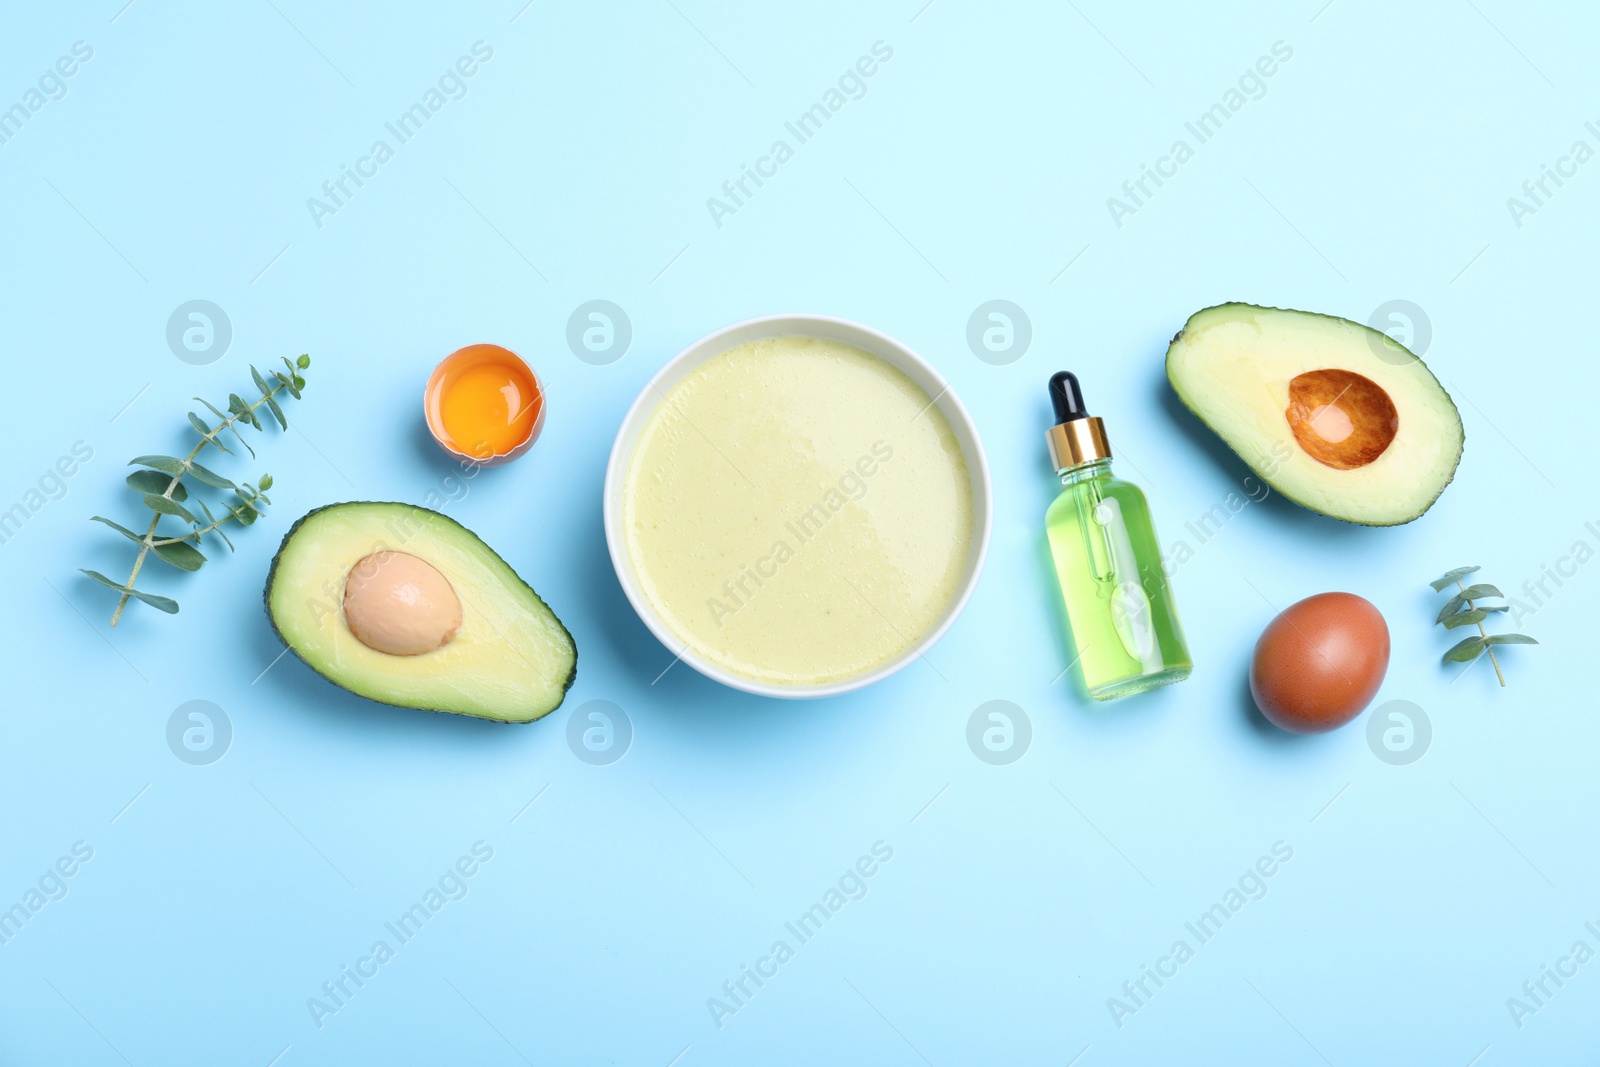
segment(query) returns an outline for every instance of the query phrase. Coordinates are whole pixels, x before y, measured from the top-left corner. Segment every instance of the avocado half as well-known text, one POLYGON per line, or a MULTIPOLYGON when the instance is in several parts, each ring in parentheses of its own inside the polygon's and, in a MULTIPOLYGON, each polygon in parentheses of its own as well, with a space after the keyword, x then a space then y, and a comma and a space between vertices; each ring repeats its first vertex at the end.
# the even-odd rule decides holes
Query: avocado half
POLYGON ((1461 455, 1465 433, 1454 401, 1420 358, 1381 332, 1345 318, 1231 302, 1193 314, 1170 343, 1165 360, 1168 380, 1179 399, 1274 489, 1301 506, 1345 522, 1377 526, 1400 525, 1422 516, 1453 479, 1461 455))
POLYGON ((264 591, 267 615, 280 639, 313 670, 348 691, 385 704, 518 723, 536 720, 559 707, 576 676, 577 650, 571 634, 535 591, 486 543, 453 519, 429 509, 401 503, 352 502, 329 505, 309 512, 289 529, 272 563, 264 591), (353 567, 367 556, 387 550, 419 556, 445 576, 461 602, 461 625, 445 645, 418 655, 394 655, 369 648, 349 629, 343 609, 346 578, 353 567))

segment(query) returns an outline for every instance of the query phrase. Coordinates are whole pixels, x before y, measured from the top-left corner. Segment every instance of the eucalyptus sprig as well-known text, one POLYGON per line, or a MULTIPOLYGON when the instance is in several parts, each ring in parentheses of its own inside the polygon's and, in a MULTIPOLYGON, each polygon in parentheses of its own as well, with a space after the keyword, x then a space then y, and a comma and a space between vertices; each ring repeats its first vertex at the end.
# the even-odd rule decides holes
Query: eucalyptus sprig
POLYGON ((1468 587, 1461 579, 1480 570, 1476 565, 1453 569, 1429 584, 1436 591, 1442 591, 1453 584, 1459 589, 1437 616, 1436 622, 1449 630, 1474 624, 1479 632, 1459 642, 1443 654, 1442 661, 1470 663, 1487 651, 1502 688, 1507 685, 1494 651, 1493 645, 1539 644, 1534 638, 1521 634, 1488 634, 1482 623, 1490 614, 1508 611, 1508 605, 1483 605, 1478 602, 1486 598, 1503 599, 1501 591, 1492 584, 1476 583, 1468 587))
POLYGON ((183 571, 198 571, 207 559, 197 548, 205 534, 216 533, 232 552, 233 546, 221 528, 230 521, 248 527, 271 501, 266 495, 274 481, 264 472, 257 484, 233 482, 195 461, 207 446, 232 455, 223 435, 229 431, 254 459, 254 450, 239 431, 240 422, 262 431, 263 425, 257 411, 265 406, 283 430, 288 426, 278 398, 282 394, 298 399, 306 383, 301 373, 310 366, 309 356, 301 354, 296 361, 283 360, 287 373, 274 370, 268 380, 253 365, 250 372, 260 396, 249 403, 237 394, 230 394, 227 414, 201 398, 195 397, 220 421, 213 427, 191 410, 187 421, 201 439, 185 457, 143 454, 128 464, 142 468, 127 476, 126 482, 153 514, 145 534, 139 534, 104 516, 92 516, 92 520, 106 525, 139 546, 128 580, 121 584, 91 569, 81 572, 120 594, 109 625, 116 626, 130 597, 171 615, 179 611, 176 600, 134 588, 149 554, 183 571), (224 512, 220 518, 198 497, 189 505, 187 478, 216 489, 232 491, 231 501, 217 505, 224 512), (168 536, 159 529, 162 519, 169 516, 191 526, 187 532, 168 536), (204 521, 189 508, 197 506, 204 521))

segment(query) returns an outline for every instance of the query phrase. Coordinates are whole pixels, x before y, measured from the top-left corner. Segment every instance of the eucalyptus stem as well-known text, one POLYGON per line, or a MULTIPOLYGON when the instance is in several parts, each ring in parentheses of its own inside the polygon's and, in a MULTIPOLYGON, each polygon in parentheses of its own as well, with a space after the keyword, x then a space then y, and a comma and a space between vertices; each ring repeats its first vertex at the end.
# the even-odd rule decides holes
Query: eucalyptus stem
POLYGON ((215 521, 202 527, 197 527, 189 533, 180 537, 170 538, 157 538, 151 542, 151 548, 186 542, 192 539, 197 542, 203 534, 217 530, 229 520, 224 518, 215 521))
POLYGON ((1495 651, 1495 645, 1538 645, 1537 639, 1521 633, 1489 633, 1483 622, 1491 615, 1510 611, 1510 604, 1492 604, 1485 601, 1506 598, 1499 588, 1492 584, 1475 581, 1469 586, 1464 578, 1479 571, 1478 566, 1466 566, 1453 569, 1427 584, 1436 592, 1447 592, 1452 583, 1458 590, 1438 613, 1435 622, 1450 631, 1473 625, 1478 633, 1460 640, 1443 654, 1441 662, 1468 664, 1487 652, 1501 688, 1507 687, 1507 682, 1495 651))
MULTIPOLYGON (((1476 625, 1485 642, 1485 648, 1494 667, 1501 687, 1506 687, 1505 678, 1495 655, 1493 646, 1487 643, 1488 634, 1481 619, 1476 625)), ((1473 600, 1465 598, 1465 603, 1468 610, 1472 610, 1475 606, 1473 600)), ((1465 594, 1466 586, 1457 578, 1457 586, 1465 594)))
POLYGON ((239 428, 241 423, 258 431, 265 430, 259 411, 264 407, 283 430, 289 427, 279 397, 299 399, 306 382, 300 373, 310 366, 310 356, 302 355, 295 360, 283 359, 284 369, 263 374, 252 365, 250 371, 256 392, 252 402, 235 393, 228 396, 227 412, 196 396, 218 421, 214 426, 191 410, 187 420, 199 439, 185 456, 140 455, 128 464, 141 469, 127 475, 126 484, 154 514, 142 535, 102 515, 91 516, 138 546, 127 581, 120 583, 96 571, 84 569, 82 573, 119 594, 109 625, 116 627, 130 600, 136 599, 169 615, 180 610, 176 600, 134 587, 152 553, 178 570, 198 571, 208 559, 199 549, 206 534, 215 532, 231 551, 234 547, 222 527, 231 521, 250 526, 271 502, 266 492, 272 487, 271 475, 263 473, 256 484, 246 481, 237 483, 202 465, 197 459, 209 444, 225 455, 234 452, 223 440, 229 431, 253 458, 255 452, 239 428), (189 486, 198 483, 234 494, 228 501, 214 501, 222 512, 220 518, 189 486), (176 537, 161 534, 162 516, 172 516, 190 528, 176 537))
MULTIPOLYGON (((158 512, 152 518, 132 567, 126 586, 131 588, 138 576, 151 549, 157 544, 170 544, 185 540, 217 528, 223 523, 215 522, 204 530, 199 530, 180 538, 163 539, 159 543, 154 538, 162 514, 158 512)), ((199 443, 183 458, 185 472, 207 444, 215 444, 221 432, 233 426, 243 415, 239 412, 233 412, 208 435, 203 435, 199 443)), ((274 385, 257 401, 244 410, 252 414, 285 388, 281 381, 274 385)), ((124 591, 120 596, 109 625, 116 626, 132 593, 124 591)), ((183 472, 172 475, 162 497, 169 500, 182 480, 183 472)))

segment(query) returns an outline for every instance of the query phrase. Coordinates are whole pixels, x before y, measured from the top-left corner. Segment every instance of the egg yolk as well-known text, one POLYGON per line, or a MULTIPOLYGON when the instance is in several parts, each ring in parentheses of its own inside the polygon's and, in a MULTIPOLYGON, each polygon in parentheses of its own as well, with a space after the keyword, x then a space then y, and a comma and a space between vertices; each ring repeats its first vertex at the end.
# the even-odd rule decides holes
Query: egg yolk
POLYGON ((483 459, 509 452, 532 434, 543 400, 535 382, 519 367, 496 361, 486 361, 467 367, 444 382, 439 394, 439 415, 448 446, 461 454, 483 459))

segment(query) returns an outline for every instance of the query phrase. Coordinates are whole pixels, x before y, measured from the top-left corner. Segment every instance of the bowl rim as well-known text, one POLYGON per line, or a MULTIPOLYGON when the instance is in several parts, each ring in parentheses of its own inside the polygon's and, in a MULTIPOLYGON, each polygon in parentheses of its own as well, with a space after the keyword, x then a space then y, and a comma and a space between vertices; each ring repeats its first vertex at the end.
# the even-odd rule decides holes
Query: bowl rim
POLYGON ((678 351, 653 374, 631 404, 618 427, 607 464, 603 492, 603 528, 613 569, 631 606, 653 635, 682 662, 714 681, 748 693, 780 699, 812 699, 843 694, 872 685, 902 670, 937 642, 961 614, 981 578, 990 541, 994 507, 992 485, 985 451, 975 423, 948 382, 933 365, 895 337, 852 320, 811 313, 780 313, 747 318, 708 333, 678 351), (830 336, 815 331, 823 326, 834 332, 857 332, 881 350, 860 348, 904 371, 913 368, 939 387, 932 400, 961 439, 974 501, 975 535, 965 576, 938 623, 898 656, 875 668, 841 680, 814 685, 792 686, 766 682, 734 672, 701 656, 658 614, 636 577, 622 529, 621 495, 627 465, 645 421, 665 398, 664 381, 685 377, 687 370, 747 341, 784 336, 830 336), (727 337, 764 329, 768 329, 728 344, 727 337))

